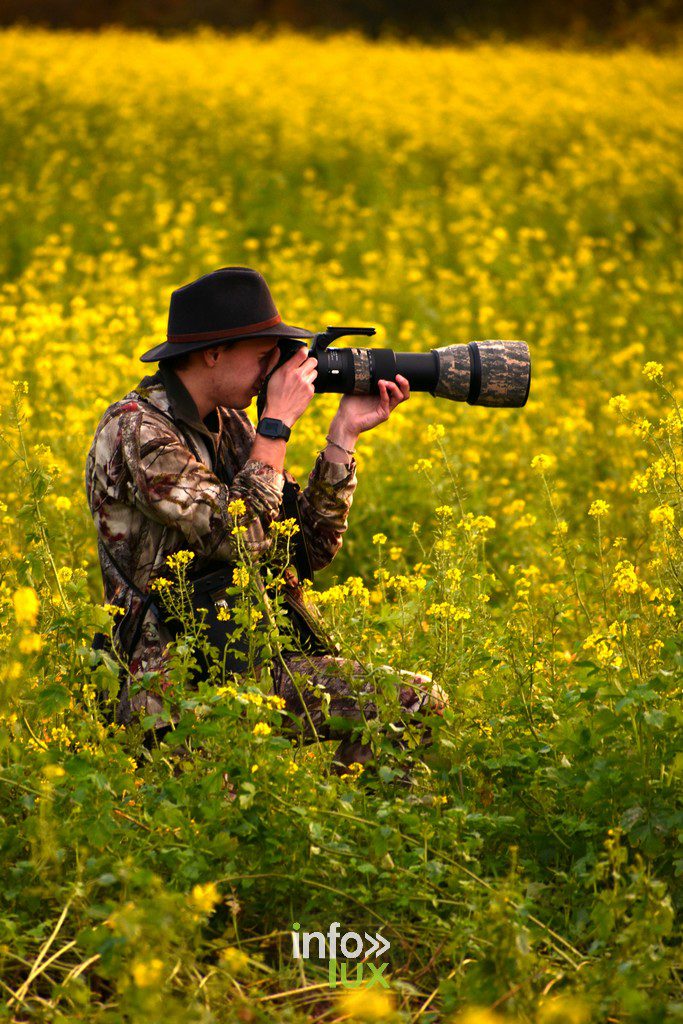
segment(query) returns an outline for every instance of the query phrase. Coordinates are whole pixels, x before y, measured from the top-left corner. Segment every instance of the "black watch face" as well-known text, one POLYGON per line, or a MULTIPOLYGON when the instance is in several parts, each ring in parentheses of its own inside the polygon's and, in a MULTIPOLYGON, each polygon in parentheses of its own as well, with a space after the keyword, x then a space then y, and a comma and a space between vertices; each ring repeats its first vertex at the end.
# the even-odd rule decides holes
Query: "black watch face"
POLYGON ((258 429, 260 433, 267 437, 276 438, 286 437, 287 429, 285 425, 282 421, 266 417, 260 421, 258 429))

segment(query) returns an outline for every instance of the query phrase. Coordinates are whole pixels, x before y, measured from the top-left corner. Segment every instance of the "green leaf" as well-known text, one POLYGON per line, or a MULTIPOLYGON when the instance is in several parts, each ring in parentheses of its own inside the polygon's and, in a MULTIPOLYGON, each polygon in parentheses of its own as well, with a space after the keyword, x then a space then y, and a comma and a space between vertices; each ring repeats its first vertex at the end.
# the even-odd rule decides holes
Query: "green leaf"
POLYGON ((666 718, 665 713, 658 709, 646 710, 643 716, 644 720, 651 728, 659 730, 663 728, 666 718))
POLYGON ((54 683, 43 687, 39 690, 37 701, 42 713, 46 715, 53 714, 69 706, 70 700, 70 693, 66 688, 60 684, 54 683))

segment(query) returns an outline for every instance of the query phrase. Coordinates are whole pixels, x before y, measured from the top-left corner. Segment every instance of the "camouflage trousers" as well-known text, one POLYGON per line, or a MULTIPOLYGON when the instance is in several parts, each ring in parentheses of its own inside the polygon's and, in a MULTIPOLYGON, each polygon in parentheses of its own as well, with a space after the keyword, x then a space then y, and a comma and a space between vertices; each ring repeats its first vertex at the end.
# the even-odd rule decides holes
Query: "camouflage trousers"
MULTIPOLYGON (((288 653, 269 667, 272 681, 270 693, 284 700, 282 734, 306 745, 321 740, 339 740, 331 765, 332 773, 342 775, 352 763, 366 765, 372 758, 372 743, 362 741, 355 735, 365 722, 378 718, 377 686, 385 693, 393 688, 398 721, 392 723, 393 728, 384 725, 396 747, 404 746, 403 738, 406 728, 420 724, 420 718, 429 714, 441 715, 448 700, 444 690, 426 675, 385 665, 366 667, 356 660, 325 654, 288 653)), ((136 710, 151 713, 162 710, 161 700, 145 692, 134 698, 136 710)), ((171 730, 173 726, 161 726, 147 732, 143 744, 152 747, 171 730)), ((420 744, 427 745, 431 740, 431 729, 422 727, 420 731, 420 744)))
MULTIPOLYGON (((356 660, 325 654, 288 654, 271 666, 272 693, 284 699, 284 714, 283 734, 307 743, 323 740, 340 740, 333 758, 332 771, 336 774, 343 774, 353 762, 365 765, 372 757, 372 744, 361 742, 354 727, 377 718, 377 687, 391 687, 397 702, 398 720, 388 732, 397 745, 402 745, 401 734, 410 723, 418 723, 425 714, 442 714, 447 700, 444 690, 426 675, 405 670, 397 670, 388 665, 366 667, 356 660)), ((421 740, 425 745, 431 738, 429 729, 423 729, 421 740)))

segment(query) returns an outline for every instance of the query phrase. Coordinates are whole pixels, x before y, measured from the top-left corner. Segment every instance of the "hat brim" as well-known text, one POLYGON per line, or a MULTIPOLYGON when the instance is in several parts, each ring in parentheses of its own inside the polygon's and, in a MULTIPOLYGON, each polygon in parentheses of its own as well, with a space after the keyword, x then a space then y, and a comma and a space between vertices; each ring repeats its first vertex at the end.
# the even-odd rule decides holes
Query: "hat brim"
POLYGON ((144 353, 139 359, 144 362, 155 362, 187 353, 234 342, 248 338, 259 338, 264 336, 283 337, 306 339, 312 338, 316 335, 309 330, 284 323, 280 323, 269 328, 260 330, 256 333, 248 333, 223 339, 214 339, 210 341, 198 341, 182 343, 174 342, 163 342, 144 353))

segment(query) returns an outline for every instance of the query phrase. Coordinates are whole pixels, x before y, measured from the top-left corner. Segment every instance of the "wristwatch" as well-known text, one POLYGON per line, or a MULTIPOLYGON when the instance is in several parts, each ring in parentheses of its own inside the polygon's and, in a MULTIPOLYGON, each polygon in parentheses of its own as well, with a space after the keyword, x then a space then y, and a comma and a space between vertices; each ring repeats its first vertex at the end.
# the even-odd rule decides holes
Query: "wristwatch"
POLYGON ((282 420, 270 417, 262 417, 260 420, 256 429, 256 433, 269 438, 277 439, 281 438, 287 441, 291 433, 291 428, 286 425, 282 420))

